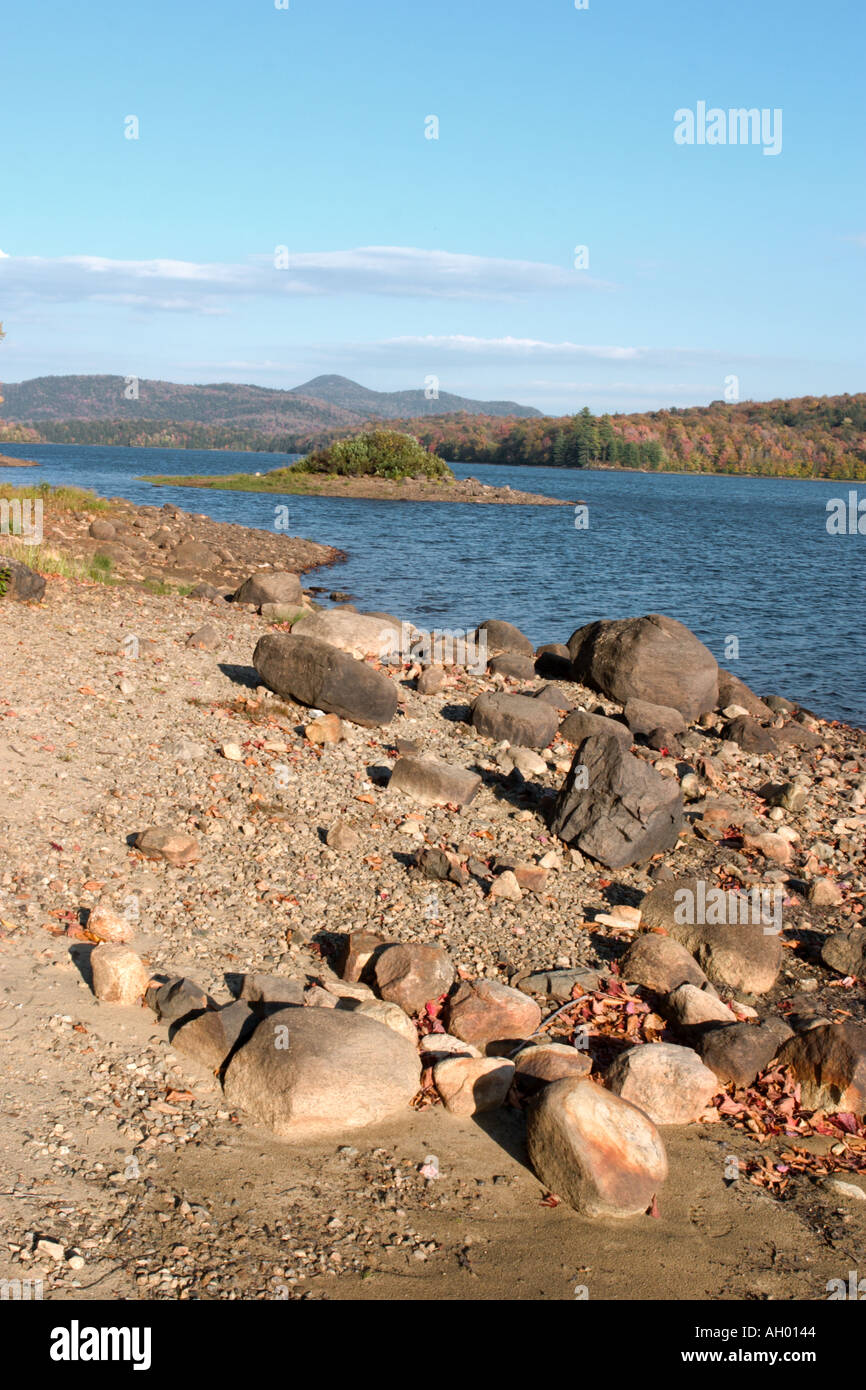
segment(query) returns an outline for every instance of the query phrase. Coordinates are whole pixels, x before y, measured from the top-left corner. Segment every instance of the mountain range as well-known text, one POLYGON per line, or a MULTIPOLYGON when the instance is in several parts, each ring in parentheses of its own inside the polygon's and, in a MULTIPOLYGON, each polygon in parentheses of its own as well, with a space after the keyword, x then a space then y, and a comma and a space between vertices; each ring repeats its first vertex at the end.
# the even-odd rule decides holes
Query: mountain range
POLYGON ((289 390, 231 383, 191 385, 110 375, 70 375, 41 377, 2 386, 2 416, 8 421, 33 423, 49 420, 159 420, 226 426, 259 431, 282 431, 351 428, 368 420, 401 419, 461 413, 491 417, 537 418, 539 410, 508 401, 478 401, 444 392, 428 400, 423 389, 388 392, 374 391, 340 375, 322 375, 289 390))

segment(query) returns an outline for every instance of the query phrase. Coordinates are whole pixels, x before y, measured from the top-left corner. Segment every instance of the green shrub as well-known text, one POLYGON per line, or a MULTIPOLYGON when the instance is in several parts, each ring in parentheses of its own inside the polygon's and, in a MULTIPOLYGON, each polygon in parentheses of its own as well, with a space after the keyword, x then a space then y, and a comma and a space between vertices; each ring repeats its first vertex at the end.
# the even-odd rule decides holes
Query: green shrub
POLYGON ((452 479, 454 475, 444 462, 421 446, 415 436, 392 430, 379 429, 336 442, 327 448, 313 452, 295 464, 292 471, 332 474, 344 476, 377 476, 392 479, 415 477, 438 479, 452 479))

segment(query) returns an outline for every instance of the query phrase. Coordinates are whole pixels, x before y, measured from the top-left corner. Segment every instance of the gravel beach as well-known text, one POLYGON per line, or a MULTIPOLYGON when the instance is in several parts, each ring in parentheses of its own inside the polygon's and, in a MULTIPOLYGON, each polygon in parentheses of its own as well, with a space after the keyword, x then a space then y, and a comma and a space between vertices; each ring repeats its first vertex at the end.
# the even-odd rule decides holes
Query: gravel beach
MULTIPOLYGON (((537 1003, 546 1039, 574 1047, 578 1023, 589 1026, 594 1079, 630 1044, 697 1046, 696 1035, 621 967, 628 950, 654 932, 647 895, 678 879, 778 895, 782 949, 770 987, 725 985, 711 954, 686 945, 714 983, 708 995, 742 1025, 782 1019, 791 1038, 831 1025, 864 1026, 864 985, 856 964, 866 891, 866 734, 798 711, 795 691, 753 716, 736 699, 681 720, 666 742, 623 722, 623 704, 567 668, 505 648, 487 669, 439 668, 343 654, 393 686, 396 712, 386 724, 354 722, 267 687, 252 661, 260 638, 300 631, 224 596, 251 574, 298 573, 306 586, 339 551, 166 510, 119 504, 105 518, 115 535, 100 541, 88 516, 52 520, 46 544, 89 556, 113 546, 113 585, 49 575, 42 602, 0 602, 4 657, 0 705, 0 918, 2 1069, 0 1279, 39 1279, 50 1298, 572 1299, 581 1284, 596 1298, 814 1298, 855 1263, 866 1232, 866 1142, 860 1113, 811 1104, 768 1064, 749 1086, 719 1083, 688 1123, 660 1123, 670 1171, 652 1218, 621 1224, 574 1210, 529 1164, 525 1135, 527 1098, 512 1086, 506 1102, 464 1117, 444 1107, 428 1054, 459 989, 490 980, 537 1003), (352 1000, 344 956, 351 933, 442 948, 455 983, 410 1016, 421 1040, 418 1091, 403 1112, 339 1136, 287 1145, 224 1093, 218 1070, 174 1048, 170 1014, 94 996, 91 954, 106 937, 94 929, 100 911, 117 915, 148 979, 192 979, 217 1007, 231 1003, 252 974, 297 981, 305 1013, 388 995, 363 972, 352 1000), (598 741, 607 759, 624 756, 679 793, 683 811, 665 850, 615 868, 552 829, 576 824, 560 793, 579 750, 598 741), (531 749, 495 734, 503 695, 552 712, 552 736, 531 749), (470 775, 465 801, 426 793, 430 758, 470 775), (182 848, 150 855, 137 835, 168 826, 182 848), (213 586, 211 598, 143 588, 147 578, 167 587, 213 586), (570 709, 616 725, 570 724, 570 709), (486 725, 474 702, 495 697, 486 725), (416 764, 390 782, 397 762, 416 764)), ((307 624, 322 619, 308 592, 299 602, 307 624)))

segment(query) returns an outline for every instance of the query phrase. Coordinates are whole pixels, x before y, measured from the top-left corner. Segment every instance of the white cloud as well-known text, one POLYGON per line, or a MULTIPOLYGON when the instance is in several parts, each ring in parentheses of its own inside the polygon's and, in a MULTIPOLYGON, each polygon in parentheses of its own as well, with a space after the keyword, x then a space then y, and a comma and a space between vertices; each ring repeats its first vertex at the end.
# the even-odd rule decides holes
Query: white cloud
POLYGON ((493 363, 512 360, 531 361, 602 363, 620 362, 650 369, 678 368, 709 363, 720 363, 733 370, 743 363, 758 360, 748 355, 723 349, 669 347, 653 348, 635 345, 605 345, 583 344, 570 341, 549 341, 511 336, 491 338, 454 334, 438 335, 405 336, 351 345, 352 356, 371 356, 379 360, 416 360, 428 363, 449 357, 483 360, 493 363))
POLYGON ((377 345, 384 350, 391 348, 402 349, 409 348, 443 352, 506 357, 513 356, 530 357, 535 356, 577 358, 582 357, 599 360, 634 360, 643 355, 646 350, 635 347, 582 345, 567 341, 557 342, 515 337, 485 338, 457 334, 449 335, 404 336, 385 340, 377 345))
POLYGON ((101 302, 147 310, 208 312, 239 297, 312 296, 364 294, 449 299, 509 299, 531 294, 612 287, 583 274, 550 264, 402 247, 366 247, 334 252, 289 252, 286 268, 275 268, 276 253, 254 256, 241 263, 202 263, 167 259, 119 260, 86 254, 56 258, 4 256, 0 281, 5 303, 60 302, 101 302))

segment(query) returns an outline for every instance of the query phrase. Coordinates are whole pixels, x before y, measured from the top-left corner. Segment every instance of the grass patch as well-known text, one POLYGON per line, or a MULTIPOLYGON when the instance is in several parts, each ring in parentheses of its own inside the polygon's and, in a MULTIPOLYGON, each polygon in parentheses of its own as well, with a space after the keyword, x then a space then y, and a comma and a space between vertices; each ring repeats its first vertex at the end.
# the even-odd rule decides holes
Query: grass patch
POLYGON ((49 550, 44 545, 36 546, 23 544, 15 537, 4 537, 3 543, 11 556, 40 574, 65 578, 73 580, 109 584, 121 583, 111 573, 112 562, 108 556, 95 556, 92 562, 49 550))
POLYGON ((175 595, 185 597, 192 591, 193 584, 172 584, 164 581, 153 579, 145 579, 141 586, 148 592, 154 595, 161 596, 175 595))
MULTIPOLYGON (((154 485, 245 492, 255 492, 298 495, 303 494, 312 495, 321 489, 316 487, 316 480, 302 475, 295 475, 292 468, 273 470, 260 476, 245 473, 230 475, 198 476, 194 475, 144 475, 137 480, 149 482, 154 485)), ((323 478, 321 482, 327 483, 332 480, 323 478)))
POLYGON ((103 513, 111 510, 111 504, 105 499, 99 498, 93 491, 65 485, 54 487, 46 483, 5 487, 0 479, 0 496, 9 501, 42 500, 45 511, 70 512, 103 513))
MULTIPOLYGON (((258 476, 246 473, 227 475, 143 475, 136 479, 159 486, 287 495, 326 496, 342 496, 341 485, 350 486, 350 476, 330 473, 296 472, 296 466, 273 470, 258 476)), ((455 479, 451 478, 428 478, 422 481, 436 483, 447 489, 455 479)), ((395 491, 412 480, 407 478, 384 479, 392 484, 395 491)))

